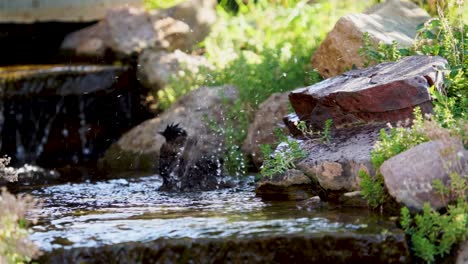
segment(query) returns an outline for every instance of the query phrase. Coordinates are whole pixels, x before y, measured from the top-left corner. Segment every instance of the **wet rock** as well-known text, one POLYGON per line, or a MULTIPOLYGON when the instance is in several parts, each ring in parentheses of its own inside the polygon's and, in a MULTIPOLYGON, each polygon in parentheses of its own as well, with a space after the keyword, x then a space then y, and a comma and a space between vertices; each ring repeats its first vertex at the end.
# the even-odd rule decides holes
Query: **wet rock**
POLYGON ((8 167, 9 161, 10 163, 10 158, 1 158, 0 161, 0 186, 4 186, 9 183, 16 182, 18 179, 18 175, 17 171, 13 168, 12 167, 8 167))
POLYGON ((210 68, 211 66, 207 59, 201 56, 197 56, 189 55, 179 50, 174 51, 174 52, 158 51, 147 49, 139 56, 138 63, 139 66, 137 74, 140 81, 143 85, 154 92, 165 87, 172 78, 182 77, 186 74, 194 74, 198 73, 200 67, 210 68))
POLYGON ((228 104, 222 103, 225 101, 232 103, 238 97, 237 89, 232 86, 222 86, 220 87, 203 87, 193 91, 184 96, 180 99, 170 108, 158 117, 148 120, 129 131, 114 144, 118 146, 118 152, 107 152, 101 162, 102 167, 107 170, 112 170, 117 167, 120 170, 127 168, 128 170, 135 169, 139 169, 135 163, 127 164, 123 164, 123 160, 116 158, 123 155, 126 157, 134 156, 134 160, 145 160, 141 163, 146 164, 151 160, 155 168, 158 168, 159 158, 159 153, 161 146, 165 141, 163 136, 157 133, 164 130, 168 124, 178 124, 186 130, 188 135, 196 135, 198 138, 197 146, 201 152, 211 153, 217 157, 222 156, 224 149, 224 136, 213 132, 208 123, 210 120, 222 124, 224 121, 226 111, 228 104))
POLYGON ((322 143, 318 140, 306 140, 301 144, 302 149, 308 153, 307 157, 297 164, 297 169, 302 171, 306 175, 319 184, 323 190, 320 194, 321 198, 326 201, 337 201, 343 193, 356 191, 360 190, 359 179, 359 171, 364 170, 372 174, 374 171, 371 162, 370 152, 378 138, 379 132, 383 125, 364 126, 338 130, 333 133, 329 144, 322 143))
POLYGON ((352 192, 345 193, 341 196, 340 196, 338 203, 343 207, 356 208, 368 208, 368 204, 366 200, 362 195, 363 194, 359 191, 356 191, 352 192))
POLYGON ((247 137, 242 146, 243 153, 250 157, 256 167, 259 168, 263 162, 263 156, 260 150, 260 145, 265 144, 271 144, 274 149, 277 143, 277 139, 275 135, 275 129, 279 128, 285 131, 286 129, 281 121, 288 112, 288 94, 274 93, 267 100, 260 105, 257 111, 252 125, 249 126, 247 137))
POLYGON ((20 66, 0 68, 0 86, 4 120, 2 131, 1 153, 10 156, 15 166, 30 163, 47 168, 71 165, 85 164, 92 166, 108 147, 114 141, 131 127, 149 117, 149 113, 141 103, 141 96, 146 94, 145 90, 140 86, 134 75, 127 67, 119 66, 67 65, 44 65, 40 66, 20 66))
POLYGON ((152 262, 165 263, 284 263, 323 263, 327 262, 336 263, 405 263, 409 261, 409 254, 403 231, 390 227, 385 233, 373 232, 348 232, 304 234, 244 237, 240 238, 206 239, 193 240, 188 238, 170 239, 158 239, 150 242, 142 243, 137 242, 87 248, 59 249, 44 255, 38 261, 42 263, 58 263, 62 264, 73 263, 148 263, 152 262))
POLYGON ((440 90, 443 82, 441 70, 447 64, 446 60, 440 57, 420 56, 411 56, 404 58, 397 62, 382 63, 366 69, 349 71, 340 76, 328 79, 309 87, 298 89, 290 93, 289 97, 291 104, 300 120, 306 121, 311 127, 321 129, 327 119, 333 119, 333 126, 340 127, 348 125, 377 122, 394 122, 412 117, 414 107, 419 106, 423 113, 432 112, 432 106, 429 88, 433 85, 440 90))
POLYGON ((416 35, 418 26, 431 18, 426 12, 413 3, 405 1, 392 0, 376 6, 369 10, 367 14, 350 14, 343 17, 338 21, 333 29, 327 36, 315 53, 312 59, 312 64, 322 76, 326 78, 338 75, 349 69, 354 65, 358 67, 363 67, 365 62, 365 58, 359 56, 358 51, 363 45, 363 35, 366 31, 370 36, 371 42, 376 46, 380 43, 390 44, 394 41, 398 42, 398 47, 409 47, 413 44, 413 40, 416 35))
POLYGON ((257 184, 256 194, 266 200, 304 200, 311 197, 316 196, 318 193, 316 184, 308 177, 304 175, 304 173, 298 170, 291 169, 282 174, 275 175, 272 179, 264 178, 257 184))
POLYGON ((437 193, 432 184, 434 180, 439 180, 446 184, 450 181, 449 173, 455 172, 461 175, 467 175, 468 171, 468 152, 459 141, 448 141, 436 140, 423 143, 385 161, 379 169, 384 179, 388 191, 397 201, 402 203, 406 206, 414 209, 421 210, 425 202, 429 202, 433 208, 438 209, 445 207, 452 197, 444 197, 437 193))
POLYGON ((18 178, 17 185, 28 186, 34 186, 50 184, 59 183, 60 174, 54 170, 48 170, 37 166, 26 164, 21 167, 17 169, 18 178))

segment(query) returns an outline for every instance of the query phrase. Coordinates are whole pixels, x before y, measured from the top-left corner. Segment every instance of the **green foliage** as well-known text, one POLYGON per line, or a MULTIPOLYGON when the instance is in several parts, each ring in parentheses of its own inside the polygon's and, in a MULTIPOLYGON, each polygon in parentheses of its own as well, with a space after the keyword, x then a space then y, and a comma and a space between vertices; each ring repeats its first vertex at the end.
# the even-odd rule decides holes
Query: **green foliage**
POLYGON ((387 194, 386 193, 382 176, 379 174, 376 175, 376 179, 371 176, 364 170, 359 170, 359 176, 361 180, 360 183, 363 197, 367 200, 369 206, 374 209, 382 205, 384 202, 387 194))
POLYGON ((333 122, 333 120, 332 119, 328 119, 325 121, 325 125, 323 130, 321 133, 321 135, 320 140, 324 143, 329 144, 331 139, 331 129, 333 122))
POLYGON ((306 152, 303 151, 298 141, 294 139, 285 136, 280 130, 276 130, 276 134, 280 142, 281 142, 277 150, 273 152, 270 145, 266 144, 261 144, 261 151, 264 157, 264 162, 261 169, 261 174, 266 177, 271 178, 275 175, 280 174, 285 172, 289 169, 295 168, 295 163, 302 158, 306 157, 306 152))
POLYGON ((387 160, 392 157, 421 143, 428 141, 428 137, 424 133, 424 129, 422 129, 425 121, 419 108, 414 109, 414 119, 413 124, 409 129, 401 126, 391 127, 388 133, 383 129, 380 132, 379 139, 374 146, 374 148, 371 152, 371 162, 376 171, 375 177, 373 177, 366 172, 361 170, 359 173, 361 180, 360 184, 363 195, 368 202, 369 206, 376 208, 382 205, 388 195, 385 190, 383 178, 379 170, 380 166, 387 160))
POLYGON ((414 112, 415 117, 411 128, 406 128, 401 126, 391 127, 388 134, 384 129, 381 130, 379 140, 375 145, 373 150, 371 153, 371 159, 373 166, 377 169, 388 159, 404 151, 429 140, 420 127, 425 123, 419 108, 416 108, 414 112))
POLYGON ((157 9, 168 8, 175 5, 180 3, 184 1, 185 0, 144 0, 144 5, 146 9, 157 9))
POLYGON ((306 137, 310 139, 314 139, 317 137, 319 137, 320 142, 325 144, 329 144, 331 139, 331 128, 333 123, 333 119, 327 119, 324 125, 324 129, 321 131, 314 131, 308 127, 305 121, 300 121, 296 124, 296 128, 306 137))
POLYGON ((455 173, 450 173, 451 182, 450 186, 444 186, 440 181, 434 183, 434 187, 438 190, 441 195, 447 198, 451 196, 457 198, 456 203, 448 206, 446 213, 442 214, 432 209, 429 203, 424 204, 423 212, 412 217, 409 211, 406 207, 401 209, 401 225, 405 231, 411 238, 412 248, 416 255, 429 263, 433 263, 437 257, 443 257, 449 254, 453 246, 468 238, 468 203, 465 195, 468 188, 466 183, 467 179, 467 175, 461 176, 455 173))

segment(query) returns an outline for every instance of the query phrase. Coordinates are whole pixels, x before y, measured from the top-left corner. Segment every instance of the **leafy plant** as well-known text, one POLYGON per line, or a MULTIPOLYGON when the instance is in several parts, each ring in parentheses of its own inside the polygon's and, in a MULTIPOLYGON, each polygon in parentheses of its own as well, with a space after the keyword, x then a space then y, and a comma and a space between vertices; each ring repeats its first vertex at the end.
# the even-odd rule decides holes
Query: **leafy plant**
POLYGON ((314 131, 308 127, 305 121, 300 121, 296 124, 296 128, 307 138, 310 139, 314 139, 318 137, 320 141, 321 142, 325 144, 329 144, 331 139, 331 128, 333 123, 333 119, 327 119, 324 125, 324 129, 321 131, 314 131))
POLYGON ((457 202, 453 205, 449 205, 446 213, 442 214, 432 209, 429 203, 425 203, 422 213, 418 214, 412 217, 410 211, 405 206, 401 211, 401 218, 400 222, 402 227, 411 239, 412 248, 416 255, 425 261, 431 263, 435 261, 437 257, 442 257, 449 254, 454 245, 468 239, 468 205, 465 194, 468 189, 466 182, 467 176, 461 176, 456 173, 450 173, 451 183, 448 187, 443 185, 440 181, 433 184, 442 196, 448 197, 454 194, 457 198, 457 202))
POLYGON ((180 3, 184 1, 185 0, 144 0, 144 5, 146 9, 157 9, 168 8, 175 5, 180 3))
POLYGON ((277 150, 273 152, 270 145, 266 144, 261 144, 261 151, 264 157, 264 162, 261 169, 261 174, 266 177, 271 178, 274 176, 285 172, 289 169, 295 168, 295 163, 302 158, 306 157, 307 153, 302 150, 298 141, 294 139, 285 136, 280 130, 276 130, 276 134, 279 139, 280 143, 277 148, 277 150))
POLYGON ((384 186, 384 182, 381 174, 377 174, 375 178, 371 176, 365 170, 360 170, 359 172, 361 191, 362 195, 366 200, 369 206, 374 209, 377 208, 383 204, 387 196, 387 194, 384 186))
POLYGON ((382 205, 387 195, 388 195, 385 190, 384 181, 379 169, 384 162, 390 158, 421 143, 428 141, 429 139, 424 133, 424 129, 422 129, 425 121, 419 108, 415 108, 413 124, 409 129, 400 125, 396 127, 390 127, 390 131, 387 133, 383 128, 380 132, 379 139, 374 146, 374 148, 371 152, 371 161, 376 173, 375 177, 371 177, 367 172, 361 170, 359 173, 361 180, 360 185, 361 183, 362 194, 372 208, 376 208, 382 205))
POLYGON ((325 125, 323 131, 319 134, 321 135, 320 140, 324 143, 329 144, 331 139, 331 129, 333 122, 333 120, 332 119, 328 119, 325 121, 325 125))

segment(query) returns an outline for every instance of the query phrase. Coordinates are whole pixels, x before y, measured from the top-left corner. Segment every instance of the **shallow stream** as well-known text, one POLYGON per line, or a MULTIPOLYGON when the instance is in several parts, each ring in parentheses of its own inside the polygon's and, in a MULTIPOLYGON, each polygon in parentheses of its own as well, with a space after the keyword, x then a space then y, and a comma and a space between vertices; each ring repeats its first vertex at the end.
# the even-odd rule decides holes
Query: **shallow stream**
POLYGON ((43 200, 43 209, 37 211, 40 221, 33 228, 32 240, 36 241, 45 252, 50 252, 58 249, 65 250, 76 248, 93 248, 125 242, 149 242, 161 239, 189 239, 194 241, 202 239, 232 239, 244 241, 248 240, 293 235, 306 236, 310 235, 369 234, 375 235, 384 240, 393 226, 388 220, 375 215, 371 215, 365 210, 312 210, 303 203, 293 202, 265 202, 255 196, 253 176, 238 182, 238 187, 207 192, 187 193, 169 193, 157 191, 162 182, 158 175, 144 177, 52 186, 46 187, 32 191, 32 195, 43 200))

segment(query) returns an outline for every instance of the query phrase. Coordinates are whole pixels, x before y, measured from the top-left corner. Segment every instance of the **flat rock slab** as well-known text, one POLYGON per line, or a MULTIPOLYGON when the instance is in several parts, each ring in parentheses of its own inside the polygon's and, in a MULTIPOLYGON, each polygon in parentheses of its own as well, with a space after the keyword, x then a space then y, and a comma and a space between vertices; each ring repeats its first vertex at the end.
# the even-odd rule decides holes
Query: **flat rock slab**
POLYGON ((378 138, 379 131, 384 125, 375 125, 371 126, 357 127, 337 131, 331 135, 331 139, 329 144, 322 143, 318 140, 305 140, 301 146, 309 155, 297 164, 297 169, 300 170, 314 181, 317 181, 321 187, 326 192, 320 197, 325 200, 333 199, 338 194, 360 190, 359 179, 359 171, 363 170, 373 174, 373 170, 370 153, 374 145, 378 138))
POLYGON ((414 107, 420 106, 423 113, 433 111, 429 89, 433 85, 439 90, 443 82, 442 70, 446 64, 446 60, 440 57, 422 56, 411 56, 404 58, 397 62, 382 63, 365 69, 349 71, 340 76, 334 77, 308 87, 298 89, 290 93, 289 97, 291 104, 299 118, 315 128, 322 128, 327 119, 332 119, 335 126, 339 127, 358 123, 383 122, 394 122, 411 118, 414 107))
POLYGON ((96 92, 110 92, 105 90, 114 89, 119 78, 128 79, 130 72, 128 67, 124 66, 100 65, 26 65, 24 66, 16 66, 0 67, 0 97, 44 95, 55 95, 60 96, 75 95, 79 95, 96 92))
POLYGON ((283 174, 274 176, 272 179, 265 178, 260 181, 257 186, 256 190, 256 194, 261 197, 265 200, 304 200, 317 195, 317 190, 316 183, 314 182, 302 172, 298 170, 292 169, 283 174))
POLYGON ((45 254, 39 261, 43 263, 58 263, 62 264, 71 263, 327 263, 406 263, 410 260, 403 230, 390 229, 384 234, 377 233, 355 232, 285 235, 281 236, 240 238, 228 239, 203 239, 193 240, 188 238, 182 239, 161 239, 144 243, 135 242, 89 248, 61 249, 45 254))

